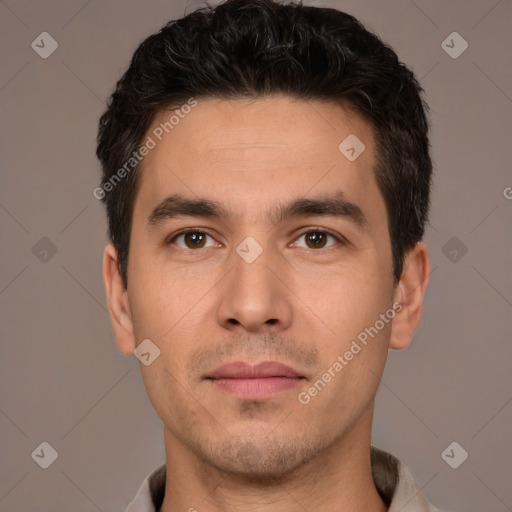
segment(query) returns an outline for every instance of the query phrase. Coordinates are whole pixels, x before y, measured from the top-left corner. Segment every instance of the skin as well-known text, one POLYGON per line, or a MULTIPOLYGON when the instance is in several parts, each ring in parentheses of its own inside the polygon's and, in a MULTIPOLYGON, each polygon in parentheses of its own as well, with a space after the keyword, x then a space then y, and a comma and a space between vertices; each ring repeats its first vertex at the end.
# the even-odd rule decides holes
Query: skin
MULTIPOLYGON (((399 285, 393 284, 391 247, 385 204, 374 177, 376 157, 373 131, 361 117, 339 104, 301 101, 280 95, 254 100, 198 99, 198 104, 143 160, 141 187, 135 200, 128 269, 128 289, 124 288, 118 269, 116 249, 110 244, 105 249, 103 274, 117 347, 128 356, 147 337, 162 351, 159 358, 141 370, 148 396, 163 422, 167 470, 166 493, 162 511, 263 511, 282 512, 339 510, 386 511, 371 477, 370 448, 374 400, 389 348, 402 349, 409 344, 421 318, 422 304, 430 273, 427 247, 420 241, 407 255, 399 285), (294 368, 304 377, 297 386, 261 400, 244 400, 219 389, 203 376, 223 364, 241 360, 251 362, 278 361, 294 368), (368 223, 364 231, 348 218, 312 214, 276 223, 275 206, 301 198, 329 197, 337 190, 361 209, 368 223), (298 394, 306 390, 347 350, 360 332, 373 325, 396 301, 403 309, 307 404, 299 403, 298 394), (231 211, 231 217, 179 216, 148 227, 148 218, 155 206, 171 194, 215 200, 231 211), (355 134, 367 147, 352 163, 337 148, 349 134, 355 134), (254 262, 248 264, 235 250, 247 236, 253 237, 264 250, 254 262), (209 235, 199 250, 188 237, 172 238, 183 228, 194 228, 209 235), (326 230, 340 238, 320 236, 323 247, 311 246, 306 232, 326 230)), ((169 112, 159 114, 149 132, 169 117, 169 112)))

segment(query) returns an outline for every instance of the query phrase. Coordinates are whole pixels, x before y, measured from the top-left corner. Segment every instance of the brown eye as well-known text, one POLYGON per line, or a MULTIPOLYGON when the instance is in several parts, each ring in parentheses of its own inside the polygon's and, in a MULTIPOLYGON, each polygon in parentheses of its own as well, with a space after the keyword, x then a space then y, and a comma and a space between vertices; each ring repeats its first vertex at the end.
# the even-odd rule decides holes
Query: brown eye
POLYGON ((309 248, 321 248, 325 247, 327 240, 327 233, 323 232, 310 232, 305 234, 305 238, 306 244, 309 248))
POLYGON ((188 233, 184 234, 184 241, 188 248, 194 249, 195 248, 202 248, 205 244, 206 240, 206 236, 202 233, 197 232, 188 233))
POLYGON ((169 242, 169 244, 173 244, 183 249, 192 249, 190 250, 212 247, 216 245, 215 240, 211 236, 204 232, 200 231, 191 230, 189 231, 183 231, 172 238, 169 242))
POLYGON ((336 236, 326 231, 317 229, 318 230, 311 230, 302 234, 296 241, 294 244, 295 246, 311 249, 323 249, 331 246, 341 241, 336 236))

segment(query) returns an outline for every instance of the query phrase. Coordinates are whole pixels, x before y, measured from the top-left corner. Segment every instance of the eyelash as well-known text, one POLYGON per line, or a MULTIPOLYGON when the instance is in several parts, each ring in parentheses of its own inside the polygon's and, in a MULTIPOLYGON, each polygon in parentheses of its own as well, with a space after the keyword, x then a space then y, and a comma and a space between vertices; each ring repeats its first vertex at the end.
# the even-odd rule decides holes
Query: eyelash
MULTIPOLYGON (((314 228, 309 228, 298 235, 294 242, 295 242, 305 235, 313 233, 319 233, 328 235, 335 239, 339 244, 344 245, 349 242, 342 236, 334 233, 330 231, 323 228, 316 228, 312 227, 314 228)), ((215 238, 208 233, 198 228, 186 228, 176 233, 169 239, 165 243, 165 245, 173 245, 178 237, 191 233, 205 235, 213 239, 215 238)), ((326 250, 332 247, 337 244, 334 244, 327 247, 323 247, 318 249, 310 249, 314 251, 326 250)), ((204 248, 200 247, 199 249, 195 249, 187 248, 183 250, 197 251, 204 248)))

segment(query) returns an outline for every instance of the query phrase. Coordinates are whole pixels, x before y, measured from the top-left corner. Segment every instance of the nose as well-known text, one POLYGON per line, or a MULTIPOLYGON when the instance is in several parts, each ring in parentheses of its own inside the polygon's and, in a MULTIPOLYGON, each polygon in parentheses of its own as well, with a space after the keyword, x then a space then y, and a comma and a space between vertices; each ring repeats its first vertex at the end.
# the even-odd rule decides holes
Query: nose
POLYGON ((291 299, 292 295, 290 290, 286 286, 284 262, 277 257, 271 257, 266 250, 255 261, 248 263, 236 253, 232 254, 231 262, 234 266, 223 281, 218 291, 220 295, 217 310, 217 320, 222 327, 233 332, 249 332, 257 334, 262 334, 271 332, 276 333, 290 326, 293 314, 291 299))

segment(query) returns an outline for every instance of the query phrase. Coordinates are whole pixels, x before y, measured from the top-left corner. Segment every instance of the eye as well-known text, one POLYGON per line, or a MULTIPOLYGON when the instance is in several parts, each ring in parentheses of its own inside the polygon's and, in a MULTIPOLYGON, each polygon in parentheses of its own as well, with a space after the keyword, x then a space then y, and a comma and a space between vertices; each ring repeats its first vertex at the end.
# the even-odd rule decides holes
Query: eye
POLYGON ((173 244, 183 249, 200 249, 219 245, 211 236, 204 232, 194 229, 187 229, 189 230, 184 230, 172 237, 167 243, 169 244, 173 244))
POLYGON ((300 247, 308 248, 313 249, 321 249, 332 246, 342 241, 338 237, 324 230, 318 229, 313 229, 302 234, 293 245, 300 247), (304 243, 299 243, 300 239, 304 239, 304 243), (332 241, 329 244, 329 238, 332 241))

